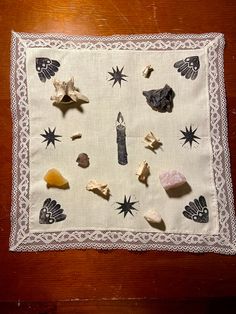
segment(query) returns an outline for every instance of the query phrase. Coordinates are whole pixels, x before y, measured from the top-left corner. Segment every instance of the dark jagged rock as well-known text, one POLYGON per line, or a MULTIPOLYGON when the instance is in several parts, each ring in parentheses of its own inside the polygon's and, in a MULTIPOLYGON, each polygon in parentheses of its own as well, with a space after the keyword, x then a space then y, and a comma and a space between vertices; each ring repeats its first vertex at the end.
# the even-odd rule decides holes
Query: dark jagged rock
POLYGON ((148 104, 153 110, 161 112, 171 112, 173 107, 173 99, 175 95, 175 94, 172 88, 166 84, 162 89, 155 90, 143 91, 143 94, 146 98, 148 104))

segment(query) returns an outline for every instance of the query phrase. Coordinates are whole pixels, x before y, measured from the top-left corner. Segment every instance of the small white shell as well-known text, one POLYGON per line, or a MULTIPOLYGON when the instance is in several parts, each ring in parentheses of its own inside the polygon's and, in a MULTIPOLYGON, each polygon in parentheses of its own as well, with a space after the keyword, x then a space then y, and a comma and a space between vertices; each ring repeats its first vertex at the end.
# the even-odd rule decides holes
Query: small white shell
POLYGON ((160 139, 156 138, 154 134, 150 131, 144 138, 144 141, 146 145, 146 147, 152 150, 154 150, 158 148, 161 144, 160 139))
POLYGON ((153 72, 153 67, 152 69, 151 65, 149 65, 145 67, 142 73, 145 78, 149 78, 151 74, 152 70, 153 72))
POLYGON ((162 221, 162 217, 160 215, 156 210, 152 209, 149 210, 144 213, 144 218, 150 223, 160 223, 162 221))
POLYGON ((82 134, 78 132, 78 133, 73 134, 71 137, 72 141, 77 140, 75 139, 80 139, 82 136, 82 134))

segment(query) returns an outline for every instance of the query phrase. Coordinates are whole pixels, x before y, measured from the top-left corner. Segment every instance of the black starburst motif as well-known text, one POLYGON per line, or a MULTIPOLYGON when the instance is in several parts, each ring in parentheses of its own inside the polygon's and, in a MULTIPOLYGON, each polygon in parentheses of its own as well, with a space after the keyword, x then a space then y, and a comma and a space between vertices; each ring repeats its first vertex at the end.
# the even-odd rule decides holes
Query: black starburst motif
POLYGON ((55 135, 55 132, 56 128, 53 129, 53 132, 48 126, 48 132, 47 130, 43 130, 45 131, 45 134, 40 134, 43 138, 44 136, 44 141, 42 143, 46 141, 47 141, 47 144, 46 149, 50 143, 54 146, 55 149, 55 141, 57 141, 62 142, 58 139, 56 138, 61 137, 63 136, 59 135, 55 135))
POLYGON ((194 130, 192 130, 192 126, 190 124, 189 130, 186 126, 185 129, 185 131, 180 130, 180 131, 184 136, 179 140, 185 140, 185 141, 182 146, 183 146, 187 143, 191 144, 190 145, 190 147, 192 147, 192 143, 195 142, 198 144, 200 143, 196 141, 196 139, 200 139, 199 137, 195 135, 196 130, 197 132, 197 128, 194 130))
POLYGON ((122 72, 124 68, 123 66, 121 70, 119 70, 118 66, 116 66, 116 70, 112 67, 113 72, 107 72, 113 77, 108 81, 114 80, 112 87, 118 82, 120 85, 121 87, 121 82, 122 80, 127 81, 127 80, 123 78, 128 76, 124 74, 122 74, 122 72))
POLYGON ((125 195, 124 197, 124 201, 123 203, 117 202, 115 202, 121 206, 116 209, 121 211, 119 213, 119 214, 123 212, 124 213, 124 217, 126 217, 127 213, 131 213, 129 214, 133 215, 132 210, 136 210, 137 212, 137 209, 132 206, 137 203, 139 202, 137 201, 133 202, 129 201, 131 200, 131 196, 129 196, 128 201, 125 195))

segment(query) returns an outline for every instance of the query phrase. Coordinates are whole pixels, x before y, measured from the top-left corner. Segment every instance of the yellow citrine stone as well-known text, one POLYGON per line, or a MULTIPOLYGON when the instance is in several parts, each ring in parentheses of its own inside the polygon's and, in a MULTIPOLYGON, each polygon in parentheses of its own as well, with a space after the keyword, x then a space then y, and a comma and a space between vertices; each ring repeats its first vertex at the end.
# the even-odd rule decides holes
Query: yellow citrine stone
POLYGON ((48 170, 44 177, 45 182, 46 180, 47 186, 48 188, 53 187, 59 188, 62 189, 67 189, 69 188, 69 184, 68 180, 63 177, 62 175, 57 169, 53 168, 48 170))

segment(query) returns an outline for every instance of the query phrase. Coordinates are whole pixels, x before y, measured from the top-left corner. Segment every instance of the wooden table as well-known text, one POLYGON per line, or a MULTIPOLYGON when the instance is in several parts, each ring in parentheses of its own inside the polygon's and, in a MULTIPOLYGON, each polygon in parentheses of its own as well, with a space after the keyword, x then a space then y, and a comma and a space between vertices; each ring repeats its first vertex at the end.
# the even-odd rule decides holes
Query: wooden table
POLYGON ((0 118, 1 142, 0 235, 0 301, 9 301, 9 304, 1 304, 1 313, 151 313, 208 313, 208 309, 214 310, 225 309, 224 313, 231 313, 229 307, 235 305, 236 287, 236 257, 213 254, 194 254, 159 252, 150 252, 136 253, 123 250, 105 251, 88 250, 56 252, 28 253, 13 253, 8 251, 8 242, 10 226, 11 180, 11 120, 9 86, 9 67, 10 33, 12 29, 18 32, 55 32, 73 34, 107 35, 116 34, 173 32, 171 33, 187 33, 223 32, 226 38, 225 61, 225 77, 228 105, 229 133, 233 180, 236 184, 236 30, 236 0, 230 0, 139 0, 100 0, 82 0, 78 1, 54 0, 29 1, 25 0, 1 0, 0 7, 0 58, 1 62, 0 81, 0 101, 1 111, 0 118))

